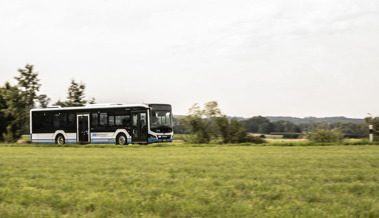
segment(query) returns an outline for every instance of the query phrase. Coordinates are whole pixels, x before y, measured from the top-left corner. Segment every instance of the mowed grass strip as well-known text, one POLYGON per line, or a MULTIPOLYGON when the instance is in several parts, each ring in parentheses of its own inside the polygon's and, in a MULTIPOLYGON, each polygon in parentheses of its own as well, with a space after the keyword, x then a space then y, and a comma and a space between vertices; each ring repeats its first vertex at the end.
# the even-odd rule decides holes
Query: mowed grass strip
POLYGON ((368 217, 379 217, 379 146, 340 146, 318 147, 268 147, 154 147, 120 148, 0 147, 0 217, 51 217, 55 216, 116 217, 122 216, 133 217, 141 216, 146 217, 279 217, 314 217, 318 216, 349 217, 353 216, 368 217))

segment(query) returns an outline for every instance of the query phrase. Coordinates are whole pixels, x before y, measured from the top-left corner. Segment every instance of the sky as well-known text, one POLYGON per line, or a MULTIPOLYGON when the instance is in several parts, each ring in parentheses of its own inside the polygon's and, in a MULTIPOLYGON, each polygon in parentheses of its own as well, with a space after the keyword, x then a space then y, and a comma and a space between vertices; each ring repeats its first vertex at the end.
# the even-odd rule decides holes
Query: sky
POLYGON ((378 86, 379 78, 379 0, 373 0, 224 0, 79 0, 13 0, 0 2, 0 87, 7 81, 15 84, 14 76, 18 76, 17 70, 28 64, 33 64, 42 85, 39 93, 48 95, 53 101, 65 100, 71 80, 85 83, 87 99, 94 97, 97 103, 172 103, 174 114, 185 115, 193 104, 217 101, 222 112, 230 116, 249 117, 261 115, 266 116, 324 117, 339 116, 362 118, 370 114, 379 116, 378 86))

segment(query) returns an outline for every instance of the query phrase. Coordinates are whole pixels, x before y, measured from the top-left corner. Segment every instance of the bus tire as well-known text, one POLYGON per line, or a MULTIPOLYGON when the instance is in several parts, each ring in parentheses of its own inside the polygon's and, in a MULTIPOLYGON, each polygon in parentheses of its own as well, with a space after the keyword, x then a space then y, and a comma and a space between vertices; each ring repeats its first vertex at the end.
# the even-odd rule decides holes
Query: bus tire
POLYGON ((55 140, 55 143, 61 145, 65 144, 65 139, 63 135, 62 134, 58 134, 55 140))
POLYGON ((125 134, 121 133, 119 135, 118 133, 116 140, 116 144, 122 145, 126 145, 127 143, 127 139, 125 134))

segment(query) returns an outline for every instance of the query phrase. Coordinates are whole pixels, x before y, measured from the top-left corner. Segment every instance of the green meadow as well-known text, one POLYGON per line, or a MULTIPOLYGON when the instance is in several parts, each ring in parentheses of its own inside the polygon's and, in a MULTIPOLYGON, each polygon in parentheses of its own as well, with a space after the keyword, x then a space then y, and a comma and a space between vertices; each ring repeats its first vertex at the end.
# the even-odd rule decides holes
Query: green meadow
POLYGON ((372 145, 358 146, 263 146, 163 147, 141 146, 103 148, 95 147, 16 147, 0 145, 0 217, 183 217, 335 217, 379 217, 379 146, 372 145))

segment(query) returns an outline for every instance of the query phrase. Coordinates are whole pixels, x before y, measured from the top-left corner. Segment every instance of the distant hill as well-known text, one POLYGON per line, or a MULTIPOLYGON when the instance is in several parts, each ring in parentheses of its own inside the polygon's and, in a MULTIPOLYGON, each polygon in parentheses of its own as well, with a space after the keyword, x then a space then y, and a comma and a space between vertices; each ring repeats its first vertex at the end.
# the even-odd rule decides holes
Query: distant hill
POLYGON ((320 118, 314 117, 309 117, 301 118, 293 117, 277 116, 279 117, 273 116, 268 116, 265 118, 267 118, 272 122, 283 120, 292 122, 296 124, 301 123, 323 122, 330 123, 343 122, 341 123, 350 122, 355 123, 359 123, 364 121, 364 119, 352 118, 347 118, 342 116, 340 117, 324 117, 320 118))

